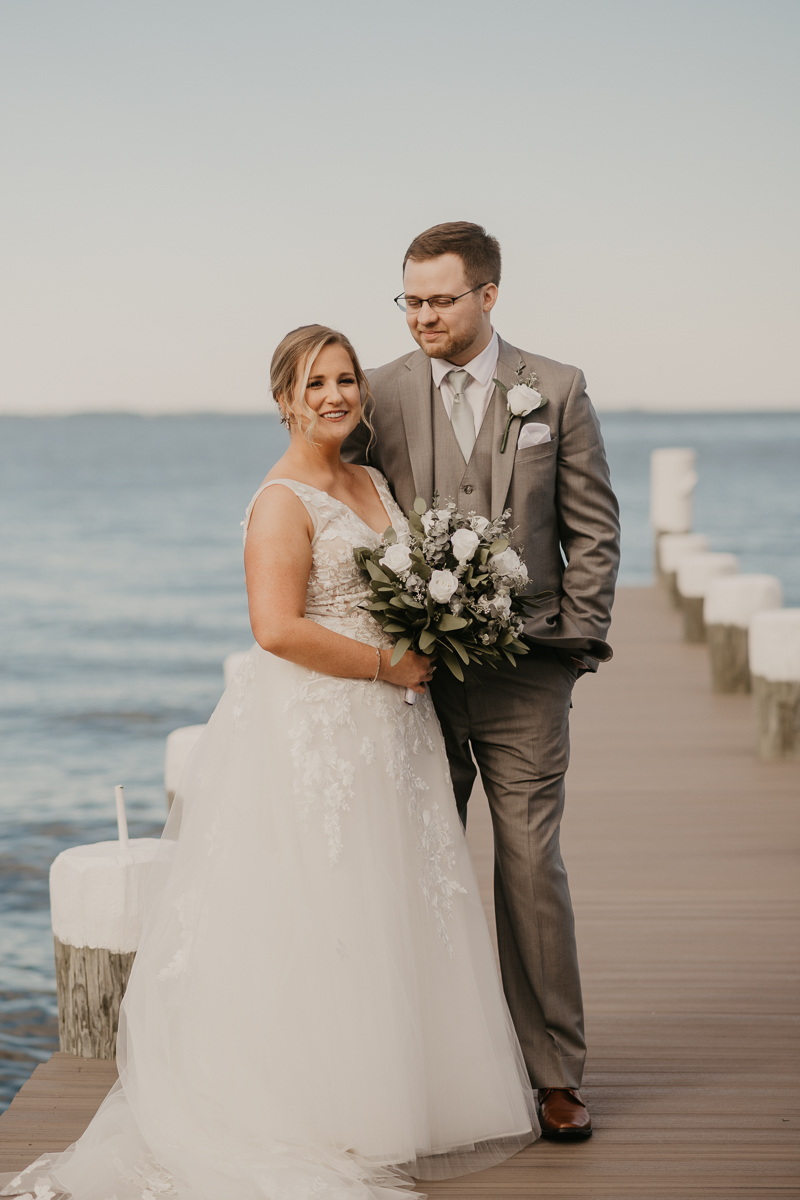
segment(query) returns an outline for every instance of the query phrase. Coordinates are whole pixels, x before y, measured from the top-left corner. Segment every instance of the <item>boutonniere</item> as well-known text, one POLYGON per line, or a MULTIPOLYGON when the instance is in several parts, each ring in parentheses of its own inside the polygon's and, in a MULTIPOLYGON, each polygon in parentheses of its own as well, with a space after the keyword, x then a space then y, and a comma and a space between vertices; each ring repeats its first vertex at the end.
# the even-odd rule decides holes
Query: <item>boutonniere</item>
POLYGON ((501 454, 505 452, 510 425, 514 417, 525 417, 535 410, 543 407, 548 403, 548 399, 538 390, 539 380, 537 375, 532 371, 523 379, 525 365, 520 358, 519 366, 516 371, 517 381, 510 389, 497 378, 492 380, 505 396, 509 415, 506 424, 500 450, 501 454))

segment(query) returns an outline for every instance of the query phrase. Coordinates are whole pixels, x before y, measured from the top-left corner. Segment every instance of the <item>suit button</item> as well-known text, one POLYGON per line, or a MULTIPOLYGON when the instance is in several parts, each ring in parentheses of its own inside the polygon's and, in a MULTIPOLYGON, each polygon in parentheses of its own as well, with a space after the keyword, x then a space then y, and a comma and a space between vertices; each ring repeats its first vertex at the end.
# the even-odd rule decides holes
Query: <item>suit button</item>
POLYGON ((466 485, 463 489, 466 494, 471 494, 474 490, 472 485, 466 485))

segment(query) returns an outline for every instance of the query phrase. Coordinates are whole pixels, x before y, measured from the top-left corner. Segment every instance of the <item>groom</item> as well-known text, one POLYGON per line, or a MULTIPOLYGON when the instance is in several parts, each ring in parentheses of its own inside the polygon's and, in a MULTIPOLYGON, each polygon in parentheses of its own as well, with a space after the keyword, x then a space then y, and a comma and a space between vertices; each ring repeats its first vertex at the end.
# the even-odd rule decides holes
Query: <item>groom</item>
MULTIPOLYGON (((574 681, 612 656, 606 640, 619 557, 618 515, 598 423, 580 370, 518 349, 500 338, 490 322, 500 283, 501 256, 498 241, 470 222, 451 222, 430 228, 412 241, 403 260, 404 293, 396 301, 419 348, 370 373, 376 441, 368 457, 386 476, 403 510, 409 511, 416 497, 454 499, 460 509, 494 519, 507 508, 531 579, 530 592, 555 592, 526 623, 525 638, 531 653, 499 668, 470 666, 461 684, 445 668, 437 671, 430 690, 443 729, 459 812, 465 825, 467 805, 478 767, 490 805, 495 839, 495 897, 498 944, 505 992, 533 1086, 538 1088, 543 1134, 556 1138, 579 1138, 591 1135, 591 1120, 579 1094, 585 1056, 582 1002, 570 894, 558 843, 569 751, 568 718, 574 681), (510 390, 519 380, 529 381, 547 402, 511 422, 505 451, 501 447, 510 409, 496 379, 510 390)), ((362 424, 348 447, 351 462, 365 459, 367 432, 362 424)))

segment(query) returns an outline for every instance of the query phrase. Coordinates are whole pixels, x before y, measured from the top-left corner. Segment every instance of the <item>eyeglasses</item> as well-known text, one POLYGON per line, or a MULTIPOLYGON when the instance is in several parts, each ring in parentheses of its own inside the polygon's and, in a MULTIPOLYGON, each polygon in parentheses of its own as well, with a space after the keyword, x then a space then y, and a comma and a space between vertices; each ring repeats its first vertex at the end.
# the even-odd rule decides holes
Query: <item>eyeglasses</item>
POLYGON ((436 296, 426 299, 422 299, 415 297, 407 297, 402 293, 393 300, 402 311, 419 312, 426 302, 434 312, 444 311, 454 306, 458 299, 474 292, 487 285, 483 283, 456 297, 444 296, 436 296))

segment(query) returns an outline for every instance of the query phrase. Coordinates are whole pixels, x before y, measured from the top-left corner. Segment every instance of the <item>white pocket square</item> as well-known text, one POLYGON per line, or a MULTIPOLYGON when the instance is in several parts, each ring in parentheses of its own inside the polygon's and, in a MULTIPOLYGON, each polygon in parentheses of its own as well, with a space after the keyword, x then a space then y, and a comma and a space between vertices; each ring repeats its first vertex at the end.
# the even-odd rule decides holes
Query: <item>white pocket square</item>
POLYGON ((551 435, 549 427, 544 424, 532 422, 523 425, 517 443, 517 449, 522 449, 551 441, 551 435))

